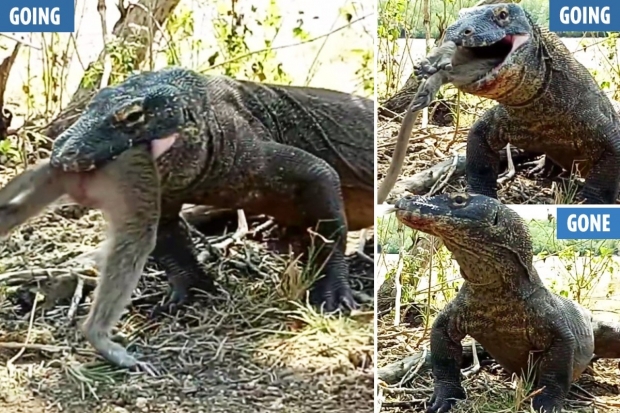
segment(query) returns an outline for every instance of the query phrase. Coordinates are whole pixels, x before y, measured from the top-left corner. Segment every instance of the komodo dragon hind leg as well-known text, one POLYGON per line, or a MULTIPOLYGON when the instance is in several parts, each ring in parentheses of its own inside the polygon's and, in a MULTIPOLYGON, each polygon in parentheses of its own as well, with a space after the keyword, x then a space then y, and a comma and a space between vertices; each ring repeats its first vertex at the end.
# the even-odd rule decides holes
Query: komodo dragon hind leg
POLYGON ((497 106, 490 109, 479 119, 474 124, 470 129, 467 139, 466 156, 466 172, 468 188, 469 192, 487 196, 497 199, 497 182, 500 164, 500 157, 498 152, 500 148, 504 147, 507 142, 498 145, 498 142, 493 141, 497 139, 498 133, 494 113, 497 106))
POLYGON ((584 187, 579 197, 585 200, 586 204, 614 204, 618 195, 618 189, 620 182, 620 148, 613 148, 613 150, 605 152, 598 162, 594 165, 586 178, 584 187))
POLYGON ((593 323, 594 339, 595 343, 594 354, 596 358, 620 358, 620 323, 594 319, 593 323))

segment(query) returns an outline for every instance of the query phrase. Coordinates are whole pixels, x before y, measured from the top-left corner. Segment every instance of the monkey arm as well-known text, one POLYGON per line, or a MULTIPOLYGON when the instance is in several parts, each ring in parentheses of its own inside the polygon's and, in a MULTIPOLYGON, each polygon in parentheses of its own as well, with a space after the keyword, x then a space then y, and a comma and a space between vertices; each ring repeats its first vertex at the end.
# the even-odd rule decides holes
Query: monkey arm
POLYGON ((49 163, 45 162, 19 174, 0 190, 0 237, 8 235, 15 228, 21 225, 31 218, 37 215, 48 205, 66 193, 66 189, 63 180, 58 178, 57 172, 50 167, 49 163))

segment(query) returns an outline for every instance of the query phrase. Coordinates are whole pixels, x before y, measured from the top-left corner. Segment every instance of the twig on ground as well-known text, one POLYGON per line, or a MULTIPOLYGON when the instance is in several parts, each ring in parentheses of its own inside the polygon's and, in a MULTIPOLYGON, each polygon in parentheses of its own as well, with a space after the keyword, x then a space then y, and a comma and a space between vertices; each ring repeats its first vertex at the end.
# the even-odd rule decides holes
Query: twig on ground
MULTIPOLYGON (((23 345, 27 345, 30 339, 32 333, 32 329, 34 322, 34 318, 37 308, 36 304, 36 300, 34 300, 30 315, 29 323, 26 337, 23 345)), ((16 355, 7 361, 7 368, 11 373, 14 369, 13 363, 25 352, 25 347, 22 346, 16 355)))
POLYGON ((400 303, 402 291, 402 287, 400 278, 404 265, 404 260, 403 255, 401 252, 399 259, 398 267, 396 272, 394 276, 394 280, 396 292, 395 299, 395 303, 394 326, 400 325, 400 307, 401 309, 400 303))
POLYGON ((428 350, 425 346, 422 355, 418 363, 407 371, 400 381, 398 386, 401 387, 414 377, 420 370, 424 364, 427 356, 428 350))
POLYGON ((7 283, 18 280, 23 282, 32 281, 38 277, 46 276, 51 277, 73 274, 71 269, 55 268, 51 269, 42 269, 22 270, 7 272, 0 274, 0 283, 6 282, 7 283))
POLYGON ((213 245, 214 248, 220 249, 224 249, 233 243, 238 242, 248 234, 248 225, 246 217, 244 212, 242 209, 238 209, 237 212, 238 222, 238 226, 236 231, 229 237, 223 241, 213 245))
POLYGON ((504 172, 497 181, 498 184, 501 184, 510 180, 515 176, 516 171, 512 157, 510 146, 510 142, 506 145, 507 159, 508 167, 507 171, 504 172))
POLYGON ((82 277, 78 277, 76 286, 74 294, 72 298, 70 306, 67 314, 67 318, 70 324, 72 322, 77 311, 78 306, 82 298, 84 280, 82 277))
POLYGON ((270 219, 265 222, 259 225, 250 232, 253 235, 258 233, 261 232, 269 227, 274 224, 274 220, 272 219, 270 219))
POLYGON ((384 389, 382 386, 378 386, 377 397, 377 413, 380 413, 382 408, 382 405, 385 399, 385 397, 383 394, 384 389))

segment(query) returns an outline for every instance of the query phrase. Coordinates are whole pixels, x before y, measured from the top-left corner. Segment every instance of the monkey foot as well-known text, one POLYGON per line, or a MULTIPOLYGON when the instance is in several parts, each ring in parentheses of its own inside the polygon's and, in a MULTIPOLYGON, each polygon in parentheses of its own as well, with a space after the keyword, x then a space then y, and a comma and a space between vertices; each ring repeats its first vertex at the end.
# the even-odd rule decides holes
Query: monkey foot
POLYGON ((547 156, 543 156, 543 157, 536 161, 527 164, 534 165, 534 168, 527 172, 527 176, 531 177, 542 178, 549 178, 557 176, 561 174, 562 168, 558 166, 548 159, 547 156))
POLYGON ((90 331, 86 328, 83 333, 89 342, 105 360, 114 365, 119 367, 131 369, 138 368, 141 363, 127 351, 127 349, 115 341, 118 340, 123 340, 121 336, 116 336, 110 337, 106 334, 99 332, 90 331))
POLYGON ((324 310, 329 313, 334 312, 340 309, 346 311, 357 309, 358 305, 354 299, 354 294, 346 279, 344 280, 340 277, 333 277, 325 276, 316 281, 312 289, 310 296, 310 300, 313 305, 319 306, 324 305, 324 310))

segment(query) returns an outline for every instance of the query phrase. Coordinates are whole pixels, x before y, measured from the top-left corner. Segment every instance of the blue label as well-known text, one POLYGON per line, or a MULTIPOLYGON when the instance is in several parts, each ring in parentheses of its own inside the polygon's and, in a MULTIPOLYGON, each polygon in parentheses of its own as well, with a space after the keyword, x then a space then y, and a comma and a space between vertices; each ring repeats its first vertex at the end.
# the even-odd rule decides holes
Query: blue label
POLYGON ((75 15, 74 0, 0 0, 0 32, 73 32, 75 24, 75 15))
POLYGON ((579 207, 563 207, 557 206, 557 224, 556 239, 620 239, 620 207, 587 208, 579 207))
POLYGON ((549 0, 549 30, 554 32, 577 31, 620 31, 620 1, 616 0, 549 0))

